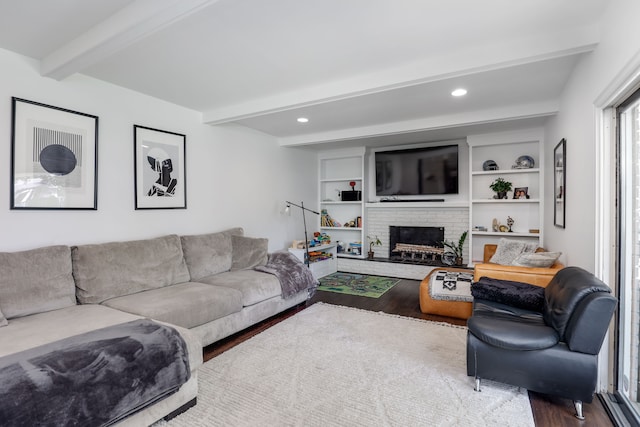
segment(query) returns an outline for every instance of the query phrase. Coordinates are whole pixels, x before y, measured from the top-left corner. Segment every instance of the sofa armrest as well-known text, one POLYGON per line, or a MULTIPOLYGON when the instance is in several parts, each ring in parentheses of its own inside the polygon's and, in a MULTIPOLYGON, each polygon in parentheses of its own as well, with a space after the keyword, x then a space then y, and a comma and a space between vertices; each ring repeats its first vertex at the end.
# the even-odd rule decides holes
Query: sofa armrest
POLYGON ((610 294, 605 292, 594 292, 583 298, 575 309, 565 331, 565 339, 569 348, 574 351, 595 355, 599 353, 601 347, 617 304, 617 299, 610 294))
POLYGON ((498 279, 516 281, 532 284, 537 286, 546 287, 556 273, 565 266, 557 262, 549 268, 541 268, 514 266, 505 265, 490 263, 475 264, 474 275, 474 281, 477 281, 484 276, 498 279))

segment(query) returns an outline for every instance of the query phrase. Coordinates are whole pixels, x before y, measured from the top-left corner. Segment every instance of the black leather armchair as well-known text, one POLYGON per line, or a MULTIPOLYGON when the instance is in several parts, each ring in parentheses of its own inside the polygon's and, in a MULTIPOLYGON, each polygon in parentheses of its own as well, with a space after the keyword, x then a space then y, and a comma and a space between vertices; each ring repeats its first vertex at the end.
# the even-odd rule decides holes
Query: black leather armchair
POLYGON ((515 307, 491 300, 475 299, 473 313, 468 322, 467 351, 467 374, 476 378, 476 391, 480 391, 480 382, 482 378, 514 385, 538 392, 573 399, 577 418, 583 419, 582 402, 590 403, 596 390, 597 372, 597 357, 614 311, 617 301, 611 294, 610 288, 590 273, 578 267, 568 267, 558 271, 544 291, 544 304, 541 312, 515 307))

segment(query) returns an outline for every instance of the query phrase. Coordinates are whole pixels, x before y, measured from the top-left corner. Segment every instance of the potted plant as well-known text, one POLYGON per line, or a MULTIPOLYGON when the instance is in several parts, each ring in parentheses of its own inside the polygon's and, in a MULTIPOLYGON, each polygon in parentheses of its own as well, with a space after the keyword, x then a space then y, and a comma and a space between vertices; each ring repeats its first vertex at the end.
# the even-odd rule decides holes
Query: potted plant
POLYGON ((490 183, 490 188, 497 193, 497 196, 494 196, 494 198, 501 199, 507 199, 507 192, 512 190, 512 182, 507 181, 500 177, 498 177, 491 185, 490 183))
POLYGON ((370 248, 368 252, 368 259, 373 259, 374 255, 373 246, 376 245, 381 245, 382 243, 380 239, 379 239, 377 235, 372 235, 374 236, 366 236, 369 240, 369 246, 370 248))
POLYGON ((444 246, 450 249, 454 253, 455 257, 455 265, 459 265, 459 266, 463 264, 463 248, 468 232, 468 230, 462 233, 457 243, 453 242, 443 241, 444 246))

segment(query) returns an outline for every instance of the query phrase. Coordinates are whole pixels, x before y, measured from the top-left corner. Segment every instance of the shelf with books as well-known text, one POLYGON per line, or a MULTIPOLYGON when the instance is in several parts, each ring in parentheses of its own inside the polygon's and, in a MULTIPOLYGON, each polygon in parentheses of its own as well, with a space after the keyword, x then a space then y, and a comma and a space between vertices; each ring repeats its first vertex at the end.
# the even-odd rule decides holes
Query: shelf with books
MULTIPOLYGON (((316 279, 320 278, 337 271, 337 245, 334 243, 311 247, 309 247, 309 268, 316 279)), ((303 262, 305 262, 306 256, 306 249, 289 248, 289 252, 290 252, 303 262)))
MULTIPOLYGON (((333 243, 340 241, 348 251, 350 244, 363 241, 365 233, 364 206, 362 199, 365 188, 365 164, 364 160, 365 154, 364 147, 355 149, 332 150, 319 153, 319 182, 320 230, 330 235, 333 243)), ((357 257, 363 257, 360 253, 357 257)), ((345 255, 339 253, 338 256, 345 255)))

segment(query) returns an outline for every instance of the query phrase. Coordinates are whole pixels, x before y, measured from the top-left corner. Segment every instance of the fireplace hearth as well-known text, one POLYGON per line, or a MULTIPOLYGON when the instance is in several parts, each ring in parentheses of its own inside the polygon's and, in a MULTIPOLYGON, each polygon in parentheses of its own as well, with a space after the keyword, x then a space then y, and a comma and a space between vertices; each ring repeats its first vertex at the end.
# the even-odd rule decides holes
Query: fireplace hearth
POLYGON ((435 265, 442 265, 442 255, 444 251, 444 227, 397 226, 389 226, 389 261, 394 262, 400 262, 416 264, 435 265))

